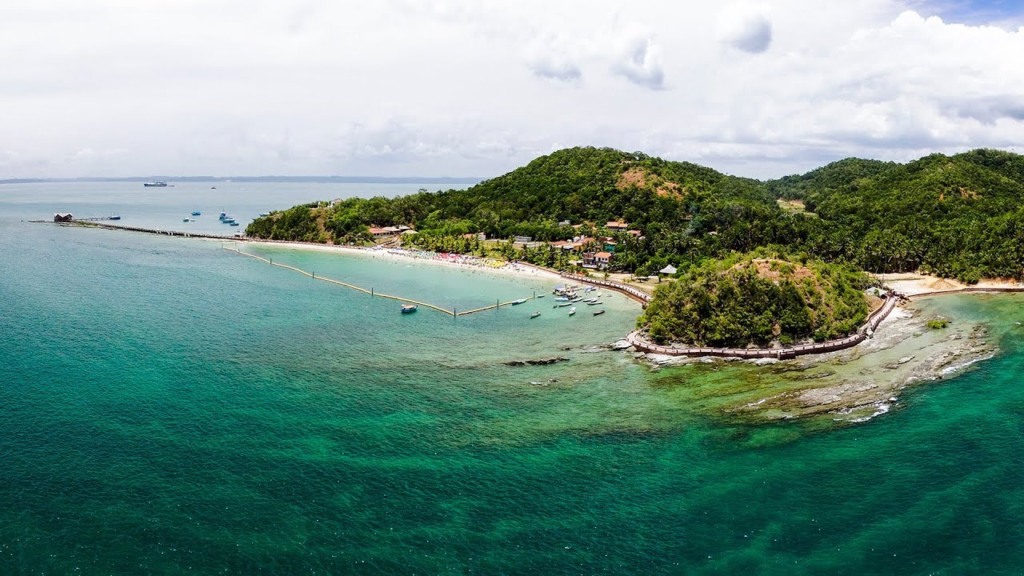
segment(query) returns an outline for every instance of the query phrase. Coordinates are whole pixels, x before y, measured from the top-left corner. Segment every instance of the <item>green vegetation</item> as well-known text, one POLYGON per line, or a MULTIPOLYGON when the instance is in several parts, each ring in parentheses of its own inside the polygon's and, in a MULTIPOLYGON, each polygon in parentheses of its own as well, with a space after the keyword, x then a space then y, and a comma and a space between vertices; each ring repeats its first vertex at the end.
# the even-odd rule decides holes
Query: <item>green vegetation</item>
POLYGON ((802 264, 773 258, 756 258, 752 255, 739 255, 690 268, 677 282, 661 286, 638 323, 648 326, 650 337, 659 343, 682 342, 698 345, 740 347, 750 344, 764 345, 774 341, 786 344, 805 339, 826 340, 851 333, 865 321, 868 312, 863 290, 868 286, 867 276, 846 266, 810 261, 802 264))
POLYGON ((931 319, 926 322, 926 326, 930 329, 936 330, 946 328, 949 324, 949 320, 943 317, 937 317, 931 319))
MULTIPOLYGON (((952 156, 934 154, 906 164, 850 158, 798 175, 765 182, 725 175, 709 168, 608 149, 572 148, 545 155, 514 171, 463 190, 418 193, 401 198, 346 199, 335 204, 317 203, 288 209, 254 221, 246 230, 253 237, 320 242, 367 244, 373 241, 369 226, 409 226, 419 233, 402 238, 402 243, 430 250, 498 255, 563 269, 580 259, 582 250, 614 252, 608 269, 647 276, 672 263, 685 284, 710 279, 704 275, 735 255, 753 252, 788 254, 800 262, 825 262, 878 273, 919 270, 972 283, 984 277, 1024 278, 1024 156, 983 149, 952 156), (585 236, 596 240, 589 247, 566 250, 546 243, 585 236), (626 221, 633 234, 605 228, 606 221, 626 221), (512 245, 513 236, 528 236, 541 245, 512 245), (478 233, 491 239, 481 243, 478 233)), ((660 338, 694 338, 699 342, 752 341, 827 337, 849 329, 854 312, 805 326, 774 308, 762 318, 739 324, 720 318, 721 325, 705 322, 700 330, 678 328, 661 315, 660 338)), ((771 300, 790 297, 792 290, 782 282, 771 288, 754 281, 751 289, 771 300)), ((858 282, 820 283, 829 301, 847 303, 846 287, 858 282)), ((717 305, 725 306, 730 286, 707 288, 717 305)), ((684 303, 689 296, 665 290, 656 296, 656 305, 673 296, 684 303)), ((806 304, 815 296, 794 286, 806 304)), ((722 282, 740 282, 730 272, 722 282)))

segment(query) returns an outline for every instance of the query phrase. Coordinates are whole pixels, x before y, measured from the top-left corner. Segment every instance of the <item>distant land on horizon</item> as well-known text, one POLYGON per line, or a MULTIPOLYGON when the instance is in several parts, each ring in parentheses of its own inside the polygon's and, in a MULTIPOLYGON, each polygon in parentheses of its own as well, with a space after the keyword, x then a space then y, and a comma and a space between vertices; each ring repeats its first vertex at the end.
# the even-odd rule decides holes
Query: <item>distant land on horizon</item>
POLYGON ((30 178, 0 179, 0 184, 48 183, 61 182, 132 182, 165 181, 170 183, 181 182, 233 182, 252 183, 256 182, 279 183, 343 183, 366 184, 374 183, 389 184, 418 183, 427 184, 476 184, 486 179, 478 177, 390 177, 368 176, 201 176, 173 176, 160 175, 156 176, 52 178, 30 178))

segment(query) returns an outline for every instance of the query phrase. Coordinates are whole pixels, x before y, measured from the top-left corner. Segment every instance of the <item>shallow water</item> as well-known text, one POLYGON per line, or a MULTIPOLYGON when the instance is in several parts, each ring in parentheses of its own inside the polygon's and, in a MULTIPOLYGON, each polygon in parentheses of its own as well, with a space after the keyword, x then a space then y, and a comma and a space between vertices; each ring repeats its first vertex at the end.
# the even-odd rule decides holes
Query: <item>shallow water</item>
MULTIPOLYGON (((1020 297, 950 297, 923 304, 960 322, 985 320, 1002 353, 958 377, 907 389, 897 410, 858 426, 809 421, 754 425, 720 415, 713 392, 740 385, 750 366, 684 367, 653 372, 624 353, 590 350, 624 335, 638 310, 621 298, 602 317, 544 315, 529 321, 532 304, 455 319, 437 313, 398 314, 396 305, 232 254, 212 242, 40 225, 0 218, 0 355, 5 367, 0 386, 0 573, 508 573, 1013 574, 1024 564, 1024 474, 1024 386, 1020 297), (564 355, 570 361, 549 366, 509 368, 502 360, 564 355)), ((320 273, 458 307, 529 295, 545 283, 366 259, 280 250, 275 257, 320 273)))

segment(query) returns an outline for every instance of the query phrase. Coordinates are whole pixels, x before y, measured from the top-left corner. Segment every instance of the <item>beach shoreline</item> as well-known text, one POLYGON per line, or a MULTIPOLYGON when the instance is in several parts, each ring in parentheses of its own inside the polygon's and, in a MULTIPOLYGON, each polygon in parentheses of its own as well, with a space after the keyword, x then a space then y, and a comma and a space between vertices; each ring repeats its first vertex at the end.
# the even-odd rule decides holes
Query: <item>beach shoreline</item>
POLYGON ((966 284, 955 279, 945 278, 915 272, 913 273, 899 273, 875 274, 871 275, 893 290, 906 296, 911 297, 933 294, 951 293, 972 290, 1001 290, 1010 291, 1019 290, 1024 291, 1024 284, 1010 279, 990 278, 981 280, 974 284, 966 284))
POLYGON ((341 254, 366 258, 377 258, 388 259, 398 263, 416 263, 472 272, 480 271, 500 276, 556 282, 564 282, 563 278, 555 273, 538 267, 473 256, 410 250, 398 248, 365 248, 350 246, 274 241, 255 241, 242 238, 233 241, 243 245, 264 246, 276 248, 341 254))

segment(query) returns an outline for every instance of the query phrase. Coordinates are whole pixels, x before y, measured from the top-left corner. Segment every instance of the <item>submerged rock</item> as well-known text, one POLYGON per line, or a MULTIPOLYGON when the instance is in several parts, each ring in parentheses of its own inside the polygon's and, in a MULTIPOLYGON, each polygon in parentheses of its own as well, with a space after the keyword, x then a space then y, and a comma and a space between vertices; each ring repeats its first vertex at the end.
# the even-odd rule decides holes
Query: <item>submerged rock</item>
POLYGON ((503 364, 510 366, 525 366, 529 365, 533 366, 538 365, 548 365, 569 360, 569 358, 563 357, 551 357, 549 358, 507 361, 503 364))

